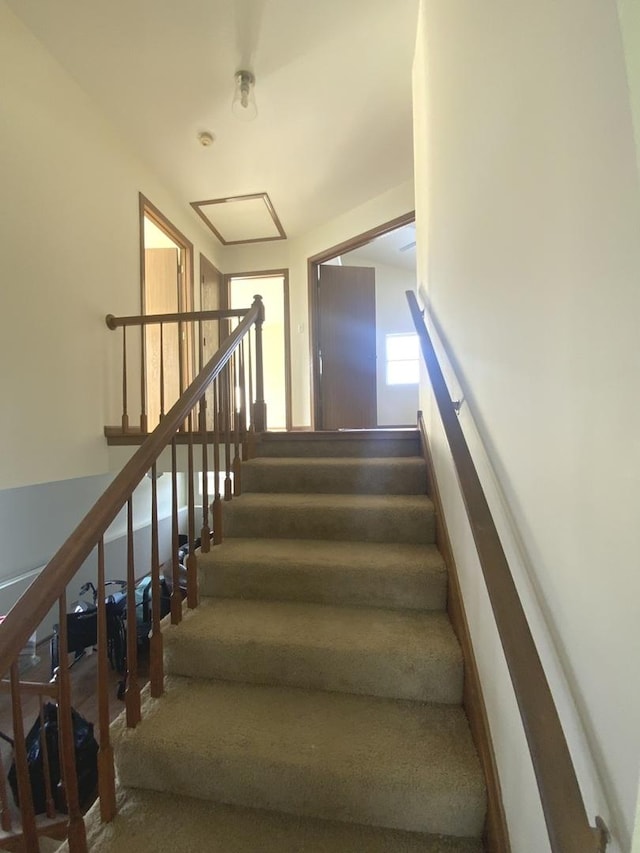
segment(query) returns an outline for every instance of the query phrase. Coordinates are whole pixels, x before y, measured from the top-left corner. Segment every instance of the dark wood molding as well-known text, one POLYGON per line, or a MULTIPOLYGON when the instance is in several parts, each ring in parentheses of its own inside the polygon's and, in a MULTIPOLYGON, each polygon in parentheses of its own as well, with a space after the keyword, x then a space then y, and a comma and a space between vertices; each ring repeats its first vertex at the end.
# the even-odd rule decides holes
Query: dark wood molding
MULTIPOLYGON (((143 194, 139 193, 140 265, 141 313, 146 314, 145 295, 145 254, 144 221, 146 216, 177 245, 181 268, 178 278, 178 308, 180 312, 192 311, 194 306, 194 268, 195 264, 193 243, 143 194)), ((180 350, 181 366, 180 370, 182 387, 187 386, 195 374, 195 342, 188 329, 180 350)), ((146 422, 147 409, 146 390, 147 349, 146 334, 141 334, 141 393, 143 400, 143 414, 140 420, 146 422)))
POLYGON ((408 212, 309 257, 307 262, 310 371, 311 413, 311 427, 315 430, 321 423, 321 404, 319 387, 318 344, 319 339, 317 282, 319 265, 340 255, 354 250, 389 232, 415 221, 415 209, 408 212))
POLYGON ((212 199, 190 202, 191 206, 209 229, 223 245, 240 245, 254 243, 286 240, 287 236, 268 194, 266 192, 212 199), (203 206, 216 205, 245 201, 261 199, 264 203, 267 210, 278 232, 278 236, 263 237, 239 240, 226 240, 201 209, 203 206))
POLYGON ((510 853, 511 849, 502 795, 487 713, 462 596, 457 568, 448 531, 428 437, 422 413, 418 411, 418 422, 423 454, 427 464, 428 494, 434 504, 435 514, 436 544, 446 564, 449 579, 447 605, 448 614, 462 650, 464 665, 463 705, 468 718, 474 742, 480 758, 487 789, 487 811, 484 842, 488 853, 510 853))
POLYGON ((309 258, 310 262, 320 264, 337 256, 354 250, 389 232, 405 226, 415 221, 415 209, 357 235, 314 255, 309 258))

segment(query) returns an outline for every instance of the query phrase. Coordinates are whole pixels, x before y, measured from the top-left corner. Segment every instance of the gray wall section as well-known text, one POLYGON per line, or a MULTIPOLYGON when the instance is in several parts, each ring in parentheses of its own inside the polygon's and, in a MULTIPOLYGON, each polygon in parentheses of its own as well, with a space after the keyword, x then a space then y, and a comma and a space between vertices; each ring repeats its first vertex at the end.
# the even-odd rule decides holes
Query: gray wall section
MULTIPOLYGON (((0 540, 3 546, 0 562, 0 614, 6 613, 26 590, 38 572, 58 550, 113 479, 113 475, 106 474, 0 491, 0 540)), ((134 553, 136 578, 150 571, 150 481, 145 479, 134 493, 134 553)), ((105 542, 106 579, 126 578, 126 519, 121 512, 106 533, 105 542)), ((171 554, 170 492, 171 478, 167 476, 158 479, 160 561, 165 562, 171 554)), ((95 581, 97 572, 95 552, 81 568, 66 591, 69 605, 77 598, 79 588, 87 580, 95 581)), ((38 643, 50 634, 54 623, 59 619, 53 609, 37 630, 38 643)), ((183 506, 183 485, 181 476, 179 487, 180 528, 186 526, 186 512, 183 506)))

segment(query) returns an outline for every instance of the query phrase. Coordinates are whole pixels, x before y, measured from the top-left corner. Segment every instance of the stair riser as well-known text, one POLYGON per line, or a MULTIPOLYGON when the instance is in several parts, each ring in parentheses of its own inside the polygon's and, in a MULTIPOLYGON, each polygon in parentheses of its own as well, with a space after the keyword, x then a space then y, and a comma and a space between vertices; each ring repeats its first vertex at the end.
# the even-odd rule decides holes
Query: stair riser
POLYGON ((418 571, 390 577, 389 572, 371 573, 364 577, 362 572, 350 573, 348 566, 337 566, 331 570, 321 567, 316 569, 305 567, 303 571, 288 566, 275 569, 271 566, 262 566, 256 563, 227 565, 205 558, 210 555, 202 555, 199 559, 201 595, 228 598, 291 601, 305 601, 323 604, 336 604, 397 609, 426 610, 442 610, 446 608, 447 580, 444 572, 434 576, 418 571))
POLYGON ((356 458, 373 457, 396 457, 419 456, 421 452, 419 439, 413 437, 409 439, 343 439, 335 440, 320 439, 294 440, 264 440, 258 444, 257 452, 258 456, 277 457, 352 457, 356 458))
MULTIPOLYGON (((180 743, 175 743, 142 758, 135 749, 117 750, 118 777, 122 785, 158 790, 236 805, 276 810, 292 814, 436 834, 476 837, 481 835, 484 817, 484 803, 479 803, 474 809, 469 806, 469 791, 453 786, 443 791, 439 784, 422 777, 418 786, 408 783, 400 787, 387 779, 365 774, 361 777, 334 775, 324 767, 320 756, 315 770, 310 770, 307 761, 300 766, 294 761, 275 762, 255 754, 245 757, 221 754, 212 760, 210 755, 192 754, 187 763, 180 743)), ((212 732, 215 728, 215 720, 211 720, 212 732)))
POLYGON ((244 492, 263 492, 325 494, 384 494, 395 495, 424 494, 426 487, 426 469, 423 463, 395 466, 363 465, 355 466, 309 466, 302 462, 298 465, 266 466, 250 462, 243 465, 242 474, 242 487, 244 492))
POLYGON ((388 509, 358 507, 348 512, 340 508, 325 507, 321 509, 303 506, 296 508, 265 507, 259 514, 244 505, 241 499, 223 505, 223 529, 225 537, 294 538, 320 540, 387 542, 430 544, 434 542, 435 528, 433 512, 420 507, 406 509, 398 513, 388 509))
POLYGON ((215 679, 276 686, 285 686, 447 704, 461 703, 463 681, 462 662, 459 656, 446 657, 430 660, 427 655, 406 654, 395 652, 372 656, 371 653, 329 648, 300 648, 264 643, 249 643, 230 646, 210 638, 200 642, 168 643, 165 647, 165 665, 168 673, 190 677, 215 679))

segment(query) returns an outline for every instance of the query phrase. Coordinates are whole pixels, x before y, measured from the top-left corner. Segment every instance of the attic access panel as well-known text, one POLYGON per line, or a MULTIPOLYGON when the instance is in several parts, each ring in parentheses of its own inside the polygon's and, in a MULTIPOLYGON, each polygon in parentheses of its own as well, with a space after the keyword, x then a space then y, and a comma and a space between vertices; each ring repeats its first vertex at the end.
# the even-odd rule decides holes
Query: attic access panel
POLYGON ((267 193, 259 193, 225 198, 191 202, 193 208, 213 232, 223 245, 229 245, 287 239, 286 235, 267 193))

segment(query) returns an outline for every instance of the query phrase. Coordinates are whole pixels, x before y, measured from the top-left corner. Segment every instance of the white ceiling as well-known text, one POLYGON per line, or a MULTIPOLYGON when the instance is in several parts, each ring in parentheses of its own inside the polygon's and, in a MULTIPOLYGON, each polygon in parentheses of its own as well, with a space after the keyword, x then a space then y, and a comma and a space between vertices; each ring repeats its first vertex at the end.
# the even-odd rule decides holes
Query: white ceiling
POLYGON ((8 4, 185 204, 191 201, 267 191, 288 236, 295 236, 412 177, 411 74, 418 0, 179 0, 7 0, 8 4), (243 67, 255 73, 258 116, 252 123, 240 122, 231 112, 235 72, 243 67), (217 137, 212 147, 201 147, 196 135, 206 129, 217 137))

